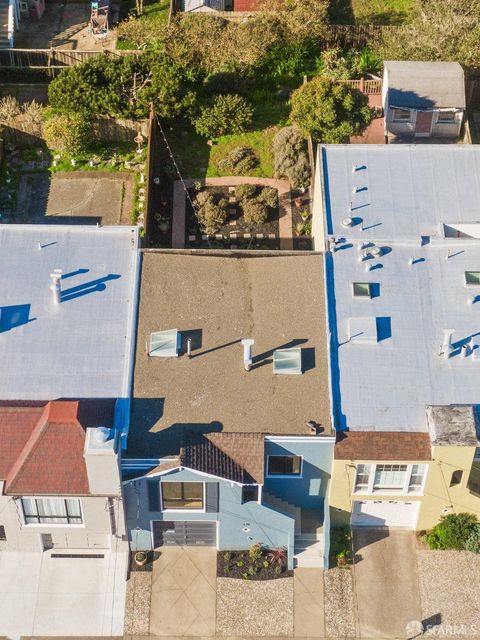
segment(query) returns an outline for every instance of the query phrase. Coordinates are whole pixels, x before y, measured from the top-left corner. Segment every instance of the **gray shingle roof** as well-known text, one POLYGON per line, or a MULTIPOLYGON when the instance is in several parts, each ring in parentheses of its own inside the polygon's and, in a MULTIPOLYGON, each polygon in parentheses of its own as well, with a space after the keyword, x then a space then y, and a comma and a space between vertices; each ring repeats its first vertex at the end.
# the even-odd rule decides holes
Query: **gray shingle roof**
POLYGON ((464 73, 462 67, 457 62, 424 62, 402 61, 384 61, 384 68, 387 72, 389 102, 390 106, 417 108, 427 108, 431 107, 444 108, 465 108, 465 88, 464 73))

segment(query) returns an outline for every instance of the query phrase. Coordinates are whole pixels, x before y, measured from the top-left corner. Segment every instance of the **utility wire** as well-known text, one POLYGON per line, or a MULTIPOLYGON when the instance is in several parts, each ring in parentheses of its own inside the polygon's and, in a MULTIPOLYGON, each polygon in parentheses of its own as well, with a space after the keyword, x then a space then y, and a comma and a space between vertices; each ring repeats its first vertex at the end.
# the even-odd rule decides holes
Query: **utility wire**
POLYGON ((155 113, 155 117, 161 134, 165 144, 178 176, 182 184, 184 191, 193 211, 199 226, 202 235, 206 235, 207 237, 207 242, 210 248, 210 241, 208 237, 199 218, 198 212, 191 197, 185 182, 167 139, 159 118, 155 113))

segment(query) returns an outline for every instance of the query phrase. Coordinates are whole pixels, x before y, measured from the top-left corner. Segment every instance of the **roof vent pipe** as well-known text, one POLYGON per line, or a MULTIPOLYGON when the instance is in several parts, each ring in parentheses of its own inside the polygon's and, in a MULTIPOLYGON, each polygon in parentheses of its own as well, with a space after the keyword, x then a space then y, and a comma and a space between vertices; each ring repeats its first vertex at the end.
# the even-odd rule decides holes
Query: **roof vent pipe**
POLYGON ((241 342, 244 350, 243 355, 244 367, 246 371, 250 371, 252 363, 252 347, 254 343, 254 339, 242 339, 241 342))
POLYGON ((54 269, 54 272, 49 275, 52 281, 50 288, 53 293, 53 299, 55 304, 59 304, 61 301, 61 285, 62 269, 54 269))
POLYGON ((469 351, 469 348, 467 344, 463 344, 461 347, 461 349, 460 354, 462 358, 464 358, 468 355, 469 351))

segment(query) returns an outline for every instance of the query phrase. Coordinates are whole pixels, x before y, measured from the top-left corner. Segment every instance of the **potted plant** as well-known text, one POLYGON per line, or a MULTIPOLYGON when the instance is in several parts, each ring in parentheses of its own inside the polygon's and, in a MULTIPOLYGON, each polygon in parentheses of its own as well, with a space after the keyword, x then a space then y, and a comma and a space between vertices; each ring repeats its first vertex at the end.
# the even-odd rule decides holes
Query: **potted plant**
POLYGON ((147 553, 143 551, 137 551, 135 554, 134 559, 137 566, 144 566, 147 562, 147 553))

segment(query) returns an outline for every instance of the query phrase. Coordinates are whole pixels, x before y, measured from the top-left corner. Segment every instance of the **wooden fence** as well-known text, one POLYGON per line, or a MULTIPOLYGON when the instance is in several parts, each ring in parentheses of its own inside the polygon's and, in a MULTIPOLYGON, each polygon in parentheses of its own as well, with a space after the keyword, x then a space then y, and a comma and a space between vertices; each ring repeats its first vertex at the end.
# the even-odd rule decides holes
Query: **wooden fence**
POLYGON ((338 80, 338 82, 343 83, 349 84, 351 86, 368 95, 381 94, 382 92, 382 79, 362 79, 364 78, 356 80, 338 80))
MULTIPOLYGON (((135 137, 139 132, 147 139, 149 132, 148 120, 144 119, 140 120, 107 118, 96 118, 91 121, 93 135, 97 139, 107 142, 133 142, 135 137)), ((32 122, 24 116, 20 115, 3 128, 3 138, 7 146, 15 147, 32 146, 42 145, 44 143, 43 132, 43 124, 32 122)))
POLYGON ((0 68, 21 69, 40 69, 50 71, 53 76, 56 71, 83 63, 92 58, 104 53, 105 55, 118 58, 128 54, 137 54, 141 51, 110 50, 96 51, 69 50, 52 48, 50 49, 0 49, 0 68))

